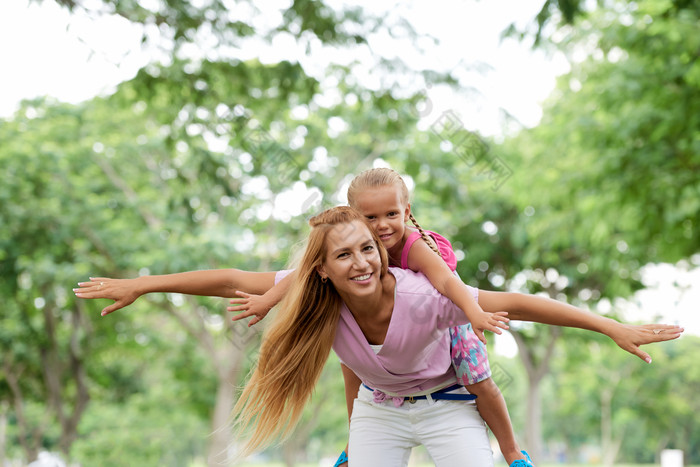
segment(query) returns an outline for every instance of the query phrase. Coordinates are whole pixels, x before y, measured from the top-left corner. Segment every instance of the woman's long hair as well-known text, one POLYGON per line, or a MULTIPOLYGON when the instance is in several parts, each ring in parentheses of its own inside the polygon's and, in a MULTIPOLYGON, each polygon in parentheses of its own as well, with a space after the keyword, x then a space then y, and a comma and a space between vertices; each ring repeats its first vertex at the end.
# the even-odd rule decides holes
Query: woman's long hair
POLYGON ((294 280, 280 306, 280 310, 264 334, 256 368, 233 409, 237 437, 244 435, 249 436, 240 456, 244 457, 266 446, 276 438, 283 438, 290 435, 314 389, 329 355, 333 343, 340 314, 341 300, 331 281, 322 281, 317 271, 326 258, 326 236, 334 226, 359 221, 365 225, 373 237, 381 257, 381 278, 386 274, 388 266, 387 254, 381 242, 360 213, 348 206, 329 209, 310 219, 309 223, 312 228, 304 254, 296 271, 294 280))

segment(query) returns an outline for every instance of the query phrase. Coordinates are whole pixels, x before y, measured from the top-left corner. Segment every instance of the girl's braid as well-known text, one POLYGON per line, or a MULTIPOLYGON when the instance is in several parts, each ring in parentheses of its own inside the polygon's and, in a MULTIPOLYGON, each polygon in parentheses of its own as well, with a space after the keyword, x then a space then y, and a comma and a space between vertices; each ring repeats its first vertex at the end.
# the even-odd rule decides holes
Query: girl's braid
POLYGON ((418 223, 412 213, 409 213, 409 217, 412 222, 419 232, 422 238, 428 245, 438 256, 442 257, 442 255, 435 245, 428 238, 428 237, 422 228, 418 223))

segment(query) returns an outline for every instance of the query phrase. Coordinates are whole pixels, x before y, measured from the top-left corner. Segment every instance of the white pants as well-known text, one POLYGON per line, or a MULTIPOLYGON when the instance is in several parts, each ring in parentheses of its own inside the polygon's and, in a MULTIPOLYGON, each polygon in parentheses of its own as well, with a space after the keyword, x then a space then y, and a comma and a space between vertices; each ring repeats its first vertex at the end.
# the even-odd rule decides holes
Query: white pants
MULTIPOLYGON (((349 434, 349 467, 403 467, 407 465, 412 448, 423 444, 437 467, 493 467, 493 456, 490 446, 485 424, 478 412, 474 401, 419 400, 412 404, 408 402, 399 407, 395 407, 390 399, 382 403, 373 402, 373 392, 362 386, 354 402, 349 434)), ((459 393, 468 393, 463 387, 452 392, 459 393)))

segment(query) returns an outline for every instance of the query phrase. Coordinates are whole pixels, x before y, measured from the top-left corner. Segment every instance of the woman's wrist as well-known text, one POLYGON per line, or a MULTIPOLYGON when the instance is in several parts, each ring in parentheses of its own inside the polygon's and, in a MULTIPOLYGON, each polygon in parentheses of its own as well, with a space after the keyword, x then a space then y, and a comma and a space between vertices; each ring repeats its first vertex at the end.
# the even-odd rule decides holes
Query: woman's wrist
POLYGON ((621 323, 611 318, 597 315, 600 319, 600 324, 596 326, 593 330, 598 332, 611 338, 625 326, 621 323))

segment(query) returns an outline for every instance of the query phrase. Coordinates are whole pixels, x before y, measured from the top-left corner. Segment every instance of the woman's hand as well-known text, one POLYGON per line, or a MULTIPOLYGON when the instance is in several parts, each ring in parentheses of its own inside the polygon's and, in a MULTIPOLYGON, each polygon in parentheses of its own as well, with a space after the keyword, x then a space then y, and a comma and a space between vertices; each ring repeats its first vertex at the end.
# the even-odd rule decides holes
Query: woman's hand
POLYGON ((248 324, 249 327, 254 325, 263 319, 275 304, 268 301, 264 295, 249 294, 241 291, 236 291, 236 293, 239 297, 231 299, 230 302, 231 306, 227 307, 227 310, 233 312, 243 312, 231 318, 233 321, 237 321, 247 317, 254 316, 248 324))
POLYGON ((104 316, 131 304, 141 295, 138 291, 137 284, 138 279, 114 279, 101 277, 90 278, 90 281, 78 283, 79 288, 72 289, 77 297, 87 299, 95 299, 104 298, 116 301, 112 305, 105 307, 100 314, 104 316))
POLYGON ((646 344, 677 339, 685 329, 676 325, 655 324, 635 325, 616 323, 612 330, 606 334, 621 348, 639 357, 648 363, 652 362, 651 356, 639 347, 646 344))
POLYGON ((490 313, 482 311, 477 313, 471 312, 469 316, 473 331, 479 339, 486 345, 486 339, 484 333, 487 330, 500 335, 502 333, 501 329, 509 330, 507 312, 500 312, 490 313))

